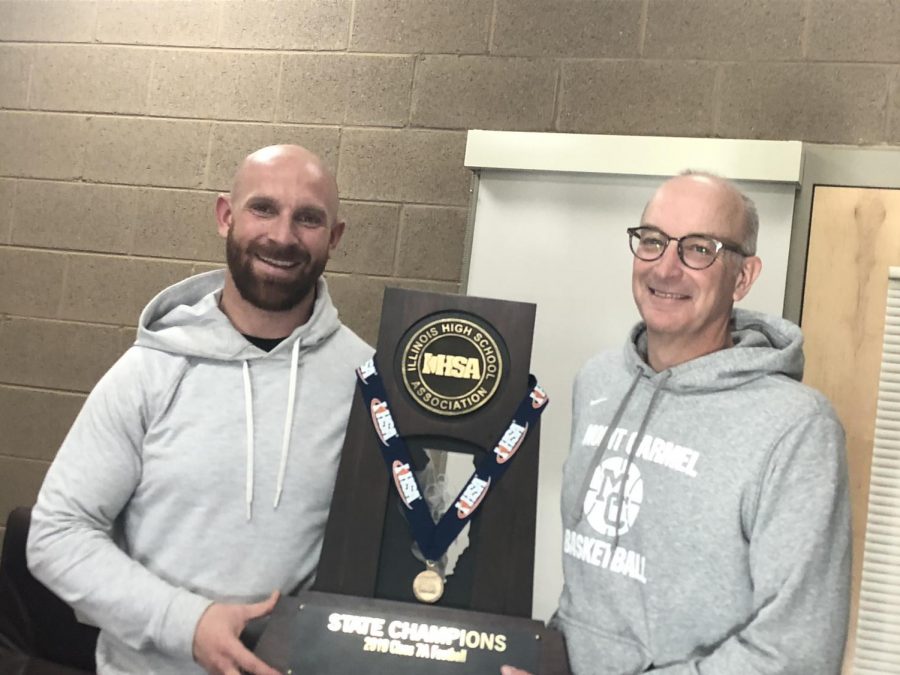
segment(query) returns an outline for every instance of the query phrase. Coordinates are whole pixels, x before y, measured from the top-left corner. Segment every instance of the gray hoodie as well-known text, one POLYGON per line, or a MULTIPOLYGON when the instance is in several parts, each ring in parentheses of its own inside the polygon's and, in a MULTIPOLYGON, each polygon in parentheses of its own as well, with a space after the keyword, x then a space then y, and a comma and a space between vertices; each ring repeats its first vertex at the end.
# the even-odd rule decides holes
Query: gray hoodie
POLYGON ((315 573, 355 382, 354 371, 373 351, 340 322, 322 279, 311 318, 268 354, 249 343, 217 307, 225 272, 216 271, 182 281, 154 297, 141 315, 136 342, 103 377, 88 398, 48 472, 34 510, 28 545, 29 565, 35 575, 101 630, 97 652, 99 673, 202 673, 192 659, 192 639, 199 618, 212 601, 252 602, 263 599, 275 589, 287 592, 310 585, 315 573))
POLYGON ((639 673, 742 675, 757 673, 803 675, 839 674, 848 618, 851 538, 844 434, 831 406, 821 394, 799 383, 804 365, 800 329, 783 319, 735 309, 732 330, 735 345, 656 374, 645 362, 646 336, 643 324, 636 326, 624 351, 604 353, 590 360, 577 377, 574 389, 572 448, 563 473, 564 586, 554 624, 565 632, 573 672, 577 675, 639 673))

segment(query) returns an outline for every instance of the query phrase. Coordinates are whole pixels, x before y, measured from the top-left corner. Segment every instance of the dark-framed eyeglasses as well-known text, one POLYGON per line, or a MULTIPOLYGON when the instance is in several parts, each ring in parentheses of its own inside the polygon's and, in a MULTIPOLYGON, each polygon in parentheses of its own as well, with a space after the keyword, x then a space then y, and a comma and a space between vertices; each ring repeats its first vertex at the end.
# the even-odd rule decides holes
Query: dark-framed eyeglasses
POLYGON ((706 235, 692 234, 681 237, 672 237, 654 227, 641 226, 627 229, 631 251, 638 259, 649 262, 661 258, 670 242, 677 241, 677 254, 682 263, 691 269, 700 270, 710 267, 722 250, 730 251, 742 256, 746 255, 738 245, 720 240, 706 235))

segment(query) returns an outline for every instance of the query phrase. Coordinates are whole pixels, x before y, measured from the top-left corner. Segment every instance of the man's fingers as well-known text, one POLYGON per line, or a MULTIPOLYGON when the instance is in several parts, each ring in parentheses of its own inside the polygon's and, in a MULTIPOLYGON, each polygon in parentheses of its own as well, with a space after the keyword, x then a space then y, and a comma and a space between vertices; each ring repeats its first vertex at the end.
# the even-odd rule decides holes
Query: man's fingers
POLYGON ((243 671, 256 675, 281 675, 281 673, 268 665, 240 644, 233 654, 234 659, 243 671))
POLYGON ((278 591, 274 591, 268 598, 259 602, 255 602, 249 605, 235 605, 235 607, 240 607, 240 616, 245 625, 251 620, 271 613, 275 606, 279 596, 278 591))
POLYGON ((262 601, 244 606, 245 610, 245 620, 249 620, 264 616, 272 612, 278 600, 280 595, 278 591, 274 591, 268 598, 262 601))
POLYGON ((276 590, 263 602, 269 606, 268 613, 272 611, 280 598, 280 592, 276 590))
POLYGON ((507 665, 501 666, 501 675, 531 675, 526 671, 507 665))

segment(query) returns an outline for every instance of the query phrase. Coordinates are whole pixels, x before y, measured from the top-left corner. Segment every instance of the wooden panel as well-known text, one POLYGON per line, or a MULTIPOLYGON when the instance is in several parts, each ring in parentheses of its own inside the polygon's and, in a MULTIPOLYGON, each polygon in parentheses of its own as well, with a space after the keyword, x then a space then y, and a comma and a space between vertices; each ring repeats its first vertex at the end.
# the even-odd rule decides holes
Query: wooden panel
POLYGON ((900 264, 900 190, 817 186, 813 196, 807 269, 801 324, 805 337, 805 382, 825 393, 834 405, 846 431, 853 519, 853 595, 851 607, 851 625, 845 664, 851 663, 855 644, 855 631, 864 544, 876 405, 882 348, 888 267, 900 264))
MULTIPOLYGON (((388 288, 385 293, 376 359, 398 431, 404 435, 415 464, 417 451, 428 448, 473 454, 490 451, 509 422, 527 389, 535 311, 534 304, 388 288), (473 414, 453 417, 433 415, 412 400, 404 390, 400 375, 403 365, 402 351, 408 328, 445 310, 475 316, 498 332, 505 364, 496 396, 473 414)), ((373 445, 372 415, 357 393, 354 401, 341 458, 314 590, 414 602, 410 582, 423 567, 410 552, 412 540, 395 491, 389 489, 389 480, 380 454, 373 445)), ((469 533, 470 543, 438 605, 523 617, 531 617, 540 426, 536 425, 529 433, 503 481, 492 488, 490 498, 483 503, 469 533)))

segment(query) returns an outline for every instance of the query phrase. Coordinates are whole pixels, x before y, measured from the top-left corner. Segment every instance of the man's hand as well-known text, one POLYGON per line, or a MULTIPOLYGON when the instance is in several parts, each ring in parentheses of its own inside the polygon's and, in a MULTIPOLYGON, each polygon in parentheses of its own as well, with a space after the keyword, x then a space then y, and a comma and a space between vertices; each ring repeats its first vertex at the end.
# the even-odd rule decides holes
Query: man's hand
POLYGON ((508 665, 501 666, 501 675, 531 675, 531 673, 508 665))
POLYGON ((239 675, 242 671, 256 675, 280 675, 279 671, 272 668, 259 659, 240 642, 239 637, 245 626, 250 620, 269 614, 273 609, 280 594, 276 591, 264 601, 252 604, 235 604, 213 603, 202 615, 196 629, 193 642, 193 654, 196 662, 213 675, 239 675))

